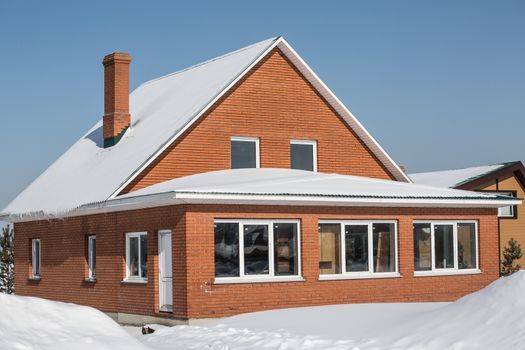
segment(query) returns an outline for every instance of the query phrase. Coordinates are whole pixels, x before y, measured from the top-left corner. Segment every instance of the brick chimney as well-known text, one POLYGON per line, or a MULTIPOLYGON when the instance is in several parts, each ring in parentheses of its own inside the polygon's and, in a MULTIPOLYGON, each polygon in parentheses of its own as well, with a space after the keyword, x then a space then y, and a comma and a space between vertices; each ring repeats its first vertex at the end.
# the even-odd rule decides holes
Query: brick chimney
POLYGON ((130 125, 131 117, 129 111, 129 67, 131 60, 129 53, 115 52, 104 57, 103 61, 104 69, 104 105, 103 128, 104 148, 110 147, 116 144, 130 125))

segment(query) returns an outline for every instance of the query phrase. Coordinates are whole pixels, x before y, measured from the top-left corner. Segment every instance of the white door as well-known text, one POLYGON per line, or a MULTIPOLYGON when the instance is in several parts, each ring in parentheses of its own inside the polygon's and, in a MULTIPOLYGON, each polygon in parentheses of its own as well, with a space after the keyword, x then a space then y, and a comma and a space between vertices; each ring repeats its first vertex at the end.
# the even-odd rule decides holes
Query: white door
POLYGON ((172 287, 172 254, 171 231, 159 231, 159 235, 158 239, 159 245, 158 255, 159 259, 159 301, 160 311, 172 312, 172 302, 173 298, 172 287))

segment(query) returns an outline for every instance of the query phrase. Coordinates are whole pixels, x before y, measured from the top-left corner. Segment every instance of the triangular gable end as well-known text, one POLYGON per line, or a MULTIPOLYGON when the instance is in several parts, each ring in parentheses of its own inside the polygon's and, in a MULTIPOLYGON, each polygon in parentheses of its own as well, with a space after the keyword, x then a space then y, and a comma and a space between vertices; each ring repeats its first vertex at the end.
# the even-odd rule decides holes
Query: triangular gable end
POLYGON ((306 63, 286 41, 283 37, 278 37, 274 42, 221 91, 212 99, 211 99, 201 111, 160 148, 131 175, 108 199, 115 198, 174 142, 182 135, 213 106, 225 95, 258 64, 263 59, 276 48, 280 49, 290 61, 317 91, 328 103, 345 121, 349 126, 365 144, 392 175, 396 180, 404 182, 413 183, 410 179, 373 137, 358 120, 306 63))

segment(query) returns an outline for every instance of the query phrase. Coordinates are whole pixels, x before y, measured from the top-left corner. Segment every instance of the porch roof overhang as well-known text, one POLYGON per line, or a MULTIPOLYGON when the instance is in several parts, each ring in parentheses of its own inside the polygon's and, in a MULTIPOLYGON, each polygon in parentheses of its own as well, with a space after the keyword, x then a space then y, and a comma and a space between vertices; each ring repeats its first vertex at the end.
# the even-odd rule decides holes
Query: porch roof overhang
POLYGON ((401 207, 468 208, 497 208, 505 206, 521 204, 521 199, 504 196, 385 180, 336 174, 327 174, 297 170, 261 168, 263 169, 242 169, 218 171, 188 176, 171 180, 144 188, 106 201, 85 204, 65 213, 36 213, 8 216, 9 221, 27 221, 94 214, 182 204, 214 204, 312 206, 401 207))

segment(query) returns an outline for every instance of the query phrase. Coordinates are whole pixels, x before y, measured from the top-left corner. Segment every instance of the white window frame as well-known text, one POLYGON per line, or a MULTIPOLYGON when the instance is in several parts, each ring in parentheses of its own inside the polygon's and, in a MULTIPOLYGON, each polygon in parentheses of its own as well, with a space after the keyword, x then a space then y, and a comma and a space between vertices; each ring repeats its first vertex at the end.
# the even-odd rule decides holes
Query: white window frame
MULTIPOLYGON (((293 139, 291 140, 290 141, 290 145, 294 144, 305 145, 312 145, 313 147, 313 172, 317 172, 318 171, 317 162, 317 141, 315 140, 294 139, 293 139)), ((291 163, 291 149, 290 151, 290 165, 291 163)))
POLYGON ((414 220, 413 224, 431 224, 431 270, 421 271, 414 271, 414 276, 432 276, 451 275, 474 274, 481 273, 479 266, 479 237, 478 224, 477 220, 414 220), (447 268, 435 269, 435 225, 453 225, 453 237, 454 267, 452 268, 447 268), (459 224, 474 224, 475 230, 476 267, 471 269, 459 269, 458 254, 457 228, 459 224))
MULTIPOLYGON (((499 208, 498 209, 498 217, 501 218, 514 218, 515 215, 514 210, 515 210, 514 205, 509 205, 511 206, 507 206, 499 208), (509 207, 510 207, 511 211, 510 215, 505 215, 501 214, 501 209, 505 208, 509 207)), ((497 191, 491 193, 494 194, 504 196, 515 197, 515 193, 510 191, 497 191)))
POLYGON ((140 243, 140 237, 144 235, 147 237, 147 232, 131 232, 126 234, 126 277, 124 281, 126 282, 143 283, 147 283, 149 275, 148 271, 148 277, 145 278, 141 277, 142 273, 141 254, 142 245, 140 243), (138 276, 131 276, 130 271, 130 239, 136 237, 138 238, 138 276))
POLYGON ((33 239, 32 239, 31 243, 32 251, 32 257, 31 274, 32 272, 31 278, 39 279, 41 276, 41 239, 37 238, 33 239), (36 260, 36 254, 35 243, 38 242, 38 263, 36 260))
POLYGON ((253 142, 255 142, 256 162, 256 168, 260 168, 260 139, 257 137, 250 137, 236 136, 232 136, 230 139, 230 169, 231 167, 232 162, 231 141, 253 142))
POLYGON ((215 277, 214 282, 216 284, 254 283, 271 282, 284 282, 303 281, 301 265, 301 229, 300 220, 296 219, 216 219, 213 224, 224 223, 234 223, 238 224, 239 230, 239 276, 231 277, 215 277), (268 225, 269 269, 269 273, 264 275, 244 275, 244 236, 243 234, 245 225, 268 225), (279 276, 274 275, 274 230, 273 225, 279 223, 292 223, 297 225, 297 275, 279 276))
POLYGON ((392 278, 401 277, 398 265, 398 225, 397 220, 319 220, 318 224, 340 224, 340 251, 341 273, 333 274, 319 274, 319 280, 334 280, 357 279, 380 278, 392 278), (345 227, 347 225, 368 225, 368 253, 369 261, 368 271, 346 271, 346 252, 345 227), (394 224, 395 255, 395 270, 392 272, 374 272, 373 251, 373 224, 394 224))
POLYGON ((89 235, 88 238, 88 253, 87 251, 88 257, 88 279, 91 280, 95 280, 96 278, 96 266, 95 269, 95 273, 93 273, 92 267, 93 263, 93 259, 95 259, 95 265, 96 263, 96 251, 94 257, 92 252, 93 248, 93 240, 95 243, 95 250, 96 248, 96 235, 89 235))

